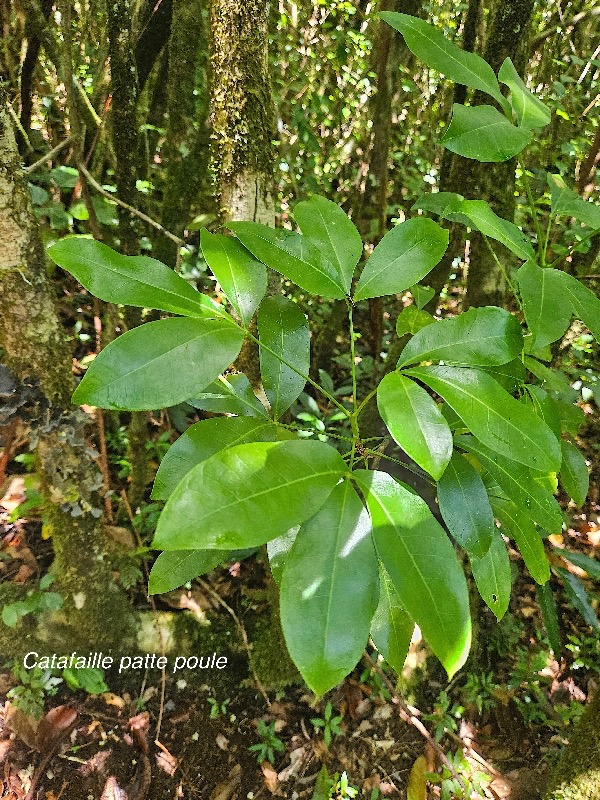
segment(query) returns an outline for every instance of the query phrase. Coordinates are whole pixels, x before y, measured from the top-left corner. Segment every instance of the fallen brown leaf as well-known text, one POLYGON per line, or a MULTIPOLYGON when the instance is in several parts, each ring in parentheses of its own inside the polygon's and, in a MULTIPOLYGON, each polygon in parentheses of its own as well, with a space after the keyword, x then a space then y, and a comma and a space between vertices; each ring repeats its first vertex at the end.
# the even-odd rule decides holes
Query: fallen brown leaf
POLYGON ((279 782, 277 773, 269 763, 265 761, 261 765, 261 770, 263 774, 265 786, 271 794, 279 794, 279 782))
POLYGON ((61 705, 52 709, 40 720, 36 735, 36 744, 37 748, 40 752, 47 753, 54 749, 62 739, 69 735, 77 720, 78 716, 76 709, 71 706, 65 705, 61 705))
POLYGON ((100 800, 128 800, 127 794, 119 785, 115 777, 111 776, 107 780, 102 793, 100 800))
POLYGON ((242 767, 237 763, 231 770, 226 780, 218 785, 213 791, 210 796, 210 800, 231 800, 238 797, 238 791, 241 781, 242 767))

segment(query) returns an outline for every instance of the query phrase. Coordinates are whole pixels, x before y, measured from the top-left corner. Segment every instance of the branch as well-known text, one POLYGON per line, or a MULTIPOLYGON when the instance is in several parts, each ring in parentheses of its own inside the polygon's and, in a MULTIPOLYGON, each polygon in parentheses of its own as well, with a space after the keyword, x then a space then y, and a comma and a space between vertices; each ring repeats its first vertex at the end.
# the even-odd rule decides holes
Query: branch
MULTIPOLYGON (((587 11, 583 11, 577 14, 561 27, 570 28, 574 27, 587 18, 600 15, 600 7, 598 7, 587 11)), ((531 47, 535 50, 548 38, 556 33, 556 25, 542 31, 534 40, 531 47)))
POLYGON ((34 172, 39 168, 43 166, 49 161, 53 160, 56 155, 69 145, 75 141, 75 137, 71 135, 52 149, 46 154, 32 164, 24 168, 23 173, 28 174, 34 172))

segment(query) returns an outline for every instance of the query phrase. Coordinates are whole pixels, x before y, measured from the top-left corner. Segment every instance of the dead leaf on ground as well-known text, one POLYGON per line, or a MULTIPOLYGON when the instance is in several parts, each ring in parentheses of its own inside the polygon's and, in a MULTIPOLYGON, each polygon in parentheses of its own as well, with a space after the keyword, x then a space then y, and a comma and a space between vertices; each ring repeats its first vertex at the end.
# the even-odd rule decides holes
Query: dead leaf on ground
POLYGON ((78 713, 74 707, 66 705, 61 705, 52 709, 40 720, 37 731, 36 738, 36 744, 38 751, 46 753, 54 749, 62 739, 69 735, 78 718, 78 713))
POLYGON ((111 755, 112 751, 111 749, 101 749, 91 757, 80 767, 79 771, 83 776, 88 776, 96 772, 103 772, 107 761, 111 755))
POLYGON ((261 770, 263 774, 265 786, 272 795, 276 794, 280 795, 279 788, 279 782, 277 773, 269 763, 265 761, 261 765, 261 770))
POLYGON ((278 775, 278 780, 282 783, 299 774, 310 757, 310 748, 306 744, 295 749, 290 752, 290 765, 282 770, 278 775))
POLYGON ((102 793, 100 800, 128 800, 126 792, 119 785, 115 777, 111 776, 107 780, 102 793))
POLYGON ((5 713, 5 723, 11 731, 19 737, 26 745, 32 749, 37 749, 36 735, 38 724, 34 717, 26 715, 22 710, 8 703, 7 702, 5 713))
POLYGON ((156 763, 158 767, 171 777, 175 774, 178 763, 176 758, 163 746, 155 755, 156 763))
POLYGON ((221 750, 226 751, 228 750, 229 741, 224 735, 218 734, 215 739, 217 745, 221 750))
POLYGON ((238 790, 241 782, 242 767, 237 763, 231 770, 226 780, 218 785, 213 791, 210 796, 210 800, 233 800, 239 796, 238 790))

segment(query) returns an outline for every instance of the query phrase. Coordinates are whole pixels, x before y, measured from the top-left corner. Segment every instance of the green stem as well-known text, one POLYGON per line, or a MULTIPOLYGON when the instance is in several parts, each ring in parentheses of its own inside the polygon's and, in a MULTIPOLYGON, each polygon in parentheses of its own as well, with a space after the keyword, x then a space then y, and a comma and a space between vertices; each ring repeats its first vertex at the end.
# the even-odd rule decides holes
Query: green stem
POLYGON ((542 256, 542 266, 546 266, 546 259, 549 242, 551 229, 553 220, 553 215, 549 214, 544 241, 542 256))
POLYGON ((584 237, 566 253, 558 257, 552 261, 549 265, 549 267, 554 267, 556 264, 569 257, 585 242, 592 238, 600 232, 597 230, 593 230, 584 237))
POLYGON ((350 340, 351 362, 351 368, 353 413, 349 417, 351 425, 353 438, 350 462, 350 469, 352 469, 354 464, 356 454, 357 444, 359 440, 358 413, 357 385, 356 366, 355 339, 353 320, 353 305, 351 300, 347 300, 350 340))
POLYGON ((247 336, 259 346, 271 354, 315 388, 342 412, 350 420, 353 415, 340 403, 319 384, 310 378, 310 377, 299 370, 292 364, 279 354, 266 345, 251 333, 248 329, 242 328, 246 336, 247 336))
POLYGON ((433 486, 436 485, 434 480, 421 470, 407 463, 376 450, 372 450, 367 448, 363 448, 362 452, 368 455, 385 459, 398 465, 402 466, 417 476, 425 480, 433 486))
POLYGON ((542 257, 543 238, 537 210, 535 206, 535 201, 532 192, 526 168, 519 161, 519 166, 521 170, 524 184, 536 232, 538 257, 541 261, 542 257))

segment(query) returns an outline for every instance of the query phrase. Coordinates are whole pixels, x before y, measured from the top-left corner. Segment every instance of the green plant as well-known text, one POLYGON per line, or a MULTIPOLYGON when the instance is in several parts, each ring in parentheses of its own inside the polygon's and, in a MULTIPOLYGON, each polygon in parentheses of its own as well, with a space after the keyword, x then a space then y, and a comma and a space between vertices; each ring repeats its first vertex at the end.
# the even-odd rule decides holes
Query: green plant
POLYGON ((443 764, 438 773, 427 773, 428 782, 440 786, 440 800, 469 800, 473 795, 486 797, 481 783, 490 780, 490 776, 478 770, 474 770, 460 749, 453 753, 448 751, 447 756, 449 765, 443 764))
POLYGON ((480 714, 493 708, 496 704, 496 700, 494 696, 494 692, 498 687, 494 680, 492 673, 480 673, 482 674, 469 673, 462 689, 462 695, 466 703, 474 705, 480 714))
POLYGON ((20 600, 13 603, 7 604, 2 608, 2 622, 7 626, 13 628, 17 626, 22 618, 30 614, 34 614, 46 610, 50 610, 55 611, 61 609, 63 602, 63 597, 59 593, 48 591, 47 590, 54 580, 54 576, 49 573, 42 577, 39 583, 39 588, 35 590, 30 590, 24 600, 20 600))
POLYGON ((323 737, 326 745, 329 746, 333 736, 341 735, 343 732, 339 725, 342 721, 342 716, 333 716, 333 710, 331 702, 327 702, 325 708, 323 717, 312 718, 311 722, 315 728, 323 730, 323 737))
POLYGON ((457 720, 461 718, 464 712, 464 707, 456 704, 452 704, 446 691, 441 691, 437 701, 434 705, 433 713, 423 715, 426 720, 433 723, 433 734, 437 742, 441 741, 447 731, 454 732, 458 730, 457 720))
MULTIPOLYGON (((176 587, 226 561, 233 551, 267 545, 273 573, 280 584, 281 619, 289 652, 309 686, 321 696, 354 669, 370 636, 391 667, 401 671, 415 623, 451 677, 466 662, 471 635, 467 581, 453 544, 421 497, 376 466, 381 458, 398 460, 381 452, 385 437, 366 436, 363 413, 375 404, 391 438, 415 461, 423 478, 436 486, 439 510, 455 542, 466 551, 479 593, 499 620, 507 610, 511 589, 510 561, 502 533, 515 542, 532 577, 540 586, 540 601, 552 646, 559 649, 543 533, 560 533, 564 521, 555 495, 557 473, 565 491, 580 505, 589 486, 586 462, 574 443, 581 420, 564 391, 569 379, 547 366, 551 344, 562 338, 575 315, 599 339, 600 300, 572 275, 558 269, 559 264, 600 230, 600 208, 575 195, 558 176, 549 175, 548 232, 557 218, 574 218, 586 231, 569 249, 551 261, 534 199, 530 204, 538 235, 535 244, 512 222, 499 218, 485 201, 444 193, 425 195, 414 208, 481 232, 520 307, 516 315, 497 307, 473 308, 456 317, 437 321, 422 310, 430 294, 420 285, 448 248, 448 231, 421 213, 395 226, 382 238, 354 280, 364 250, 358 230, 338 205, 320 196, 297 204, 293 213, 299 231, 276 230, 254 222, 230 222, 231 237, 201 230, 202 254, 234 311, 234 315, 153 258, 121 256, 103 244, 81 237, 62 239, 49 249, 51 257, 102 300, 158 309, 176 316, 144 324, 117 338, 91 362, 72 400, 109 409, 151 410, 185 403, 222 415, 203 420, 188 428, 163 456, 152 497, 165 502, 152 545, 162 551, 150 572, 150 593, 176 587), (365 301, 411 290, 415 303, 399 315, 397 333, 411 335, 394 368, 373 388, 360 381, 356 306, 365 301), (343 301, 347 310, 349 346, 337 361, 348 371, 337 389, 327 372, 310 378, 310 330, 302 309, 290 297, 266 295, 268 267, 299 287, 313 309, 321 298, 343 301), (245 340, 258 347, 263 394, 256 394, 245 374, 231 369, 245 340), (306 410, 302 426, 288 424, 286 413, 305 389, 323 411, 306 410), (516 272, 494 248, 498 243, 523 263, 516 272), (297 426, 312 435, 297 438, 297 426)), ((457 48, 423 20, 386 12, 381 17, 401 32, 414 53, 448 78, 488 94, 496 105, 454 106, 452 121, 440 142, 451 151, 482 162, 504 161, 519 154, 549 120, 548 110, 525 86, 508 58, 497 76, 482 58, 457 48), (501 92, 499 80, 510 90, 510 100, 501 92)), ((565 569, 554 571, 590 625, 600 627, 582 584, 565 569)))
POLYGON ((54 670, 42 670, 37 667, 30 669, 25 669, 21 663, 17 661, 12 667, 12 671, 19 684, 8 691, 7 696, 11 702, 25 713, 39 719, 43 713, 46 696, 52 696, 56 694, 62 679, 56 675, 54 670))
POLYGON ((346 772, 344 771, 336 781, 330 792, 330 797, 333 800, 351 800, 358 796, 358 789, 357 789, 349 784, 349 780, 346 772))
POLYGON ((275 752, 282 752, 284 749, 284 744, 277 736, 275 730, 275 721, 268 725, 262 720, 258 720, 258 733, 262 741, 249 747, 248 750, 256 753, 257 762, 261 763, 268 760, 273 765, 275 761, 275 752))
POLYGON ((217 701, 216 697, 208 697, 207 701, 210 707, 210 718, 215 719, 222 715, 225 715, 227 712, 227 708, 231 701, 230 699, 226 699, 221 702, 217 701))

